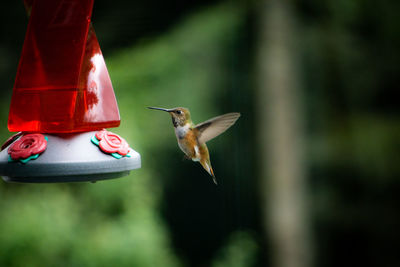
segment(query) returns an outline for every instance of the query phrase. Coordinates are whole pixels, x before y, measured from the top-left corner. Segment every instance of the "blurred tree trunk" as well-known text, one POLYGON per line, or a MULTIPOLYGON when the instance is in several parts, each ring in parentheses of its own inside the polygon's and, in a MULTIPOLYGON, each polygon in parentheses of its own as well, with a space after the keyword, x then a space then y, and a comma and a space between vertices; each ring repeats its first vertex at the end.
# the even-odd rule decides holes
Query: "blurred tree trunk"
POLYGON ((312 255, 311 240, 309 230, 309 213, 306 198, 306 170, 304 162, 304 132, 303 111, 301 103, 301 90, 296 69, 296 42, 293 15, 291 11, 291 2, 283 0, 264 0, 258 10, 259 14, 257 64, 257 103, 256 109, 259 126, 258 138, 260 163, 261 187, 263 199, 264 228, 270 245, 271 264, 275 267, 312 267, 312 255))

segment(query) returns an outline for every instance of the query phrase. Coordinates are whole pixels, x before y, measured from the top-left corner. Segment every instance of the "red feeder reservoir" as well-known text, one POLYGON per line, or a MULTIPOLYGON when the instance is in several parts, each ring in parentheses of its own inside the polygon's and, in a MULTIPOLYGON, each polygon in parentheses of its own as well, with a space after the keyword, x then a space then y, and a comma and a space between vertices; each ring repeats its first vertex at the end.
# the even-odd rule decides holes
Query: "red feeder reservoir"
POLYGON ((10 132, 20 132, 12 137, 3 145, 3 149, 0 153, 0 174, 5 181, 28 182, 48 182, 93 181, 118 177, 128 174, 130 170, 140 168, 140 155, 130 147, 123 138, 103 128, 119 127, 120 118, 117 104, 111 82, 103 56, 90 19, 94 0, 24 0, 30 18, 17 73, 11 101, 8 125, 10 132))

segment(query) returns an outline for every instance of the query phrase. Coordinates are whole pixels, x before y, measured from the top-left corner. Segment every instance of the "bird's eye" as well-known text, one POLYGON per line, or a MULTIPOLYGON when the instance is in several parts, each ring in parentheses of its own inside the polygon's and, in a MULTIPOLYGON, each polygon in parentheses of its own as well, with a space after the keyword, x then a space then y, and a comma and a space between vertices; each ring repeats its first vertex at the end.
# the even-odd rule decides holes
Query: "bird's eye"
POLYGON ((177 110, 176 113, 180 115, 181 113, 182 115, 182 111, 181 110, 177 110))

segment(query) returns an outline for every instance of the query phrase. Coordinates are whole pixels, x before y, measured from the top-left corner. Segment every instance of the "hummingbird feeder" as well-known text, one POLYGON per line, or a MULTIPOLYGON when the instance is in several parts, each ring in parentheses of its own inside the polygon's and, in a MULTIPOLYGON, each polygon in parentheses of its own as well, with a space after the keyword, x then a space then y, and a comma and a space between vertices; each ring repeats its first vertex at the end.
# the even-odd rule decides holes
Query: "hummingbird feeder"
POLYGON ((0 174, 5 181, 36 183, 40 182, 52 183, 57 182, 94 181, 120 177, 126 175, 133 169, 140 168, 141 162, 139 154, 131 148, 123 138, 104 129, 120 126, 119 112, 111 82, 91 21, 91 16, 94 0, 25 0, 24 3, 29 17, 29 21, 12 95, 8 123, 8 129, 12 132, 19 132, 8 139, 0 151, 0 174))

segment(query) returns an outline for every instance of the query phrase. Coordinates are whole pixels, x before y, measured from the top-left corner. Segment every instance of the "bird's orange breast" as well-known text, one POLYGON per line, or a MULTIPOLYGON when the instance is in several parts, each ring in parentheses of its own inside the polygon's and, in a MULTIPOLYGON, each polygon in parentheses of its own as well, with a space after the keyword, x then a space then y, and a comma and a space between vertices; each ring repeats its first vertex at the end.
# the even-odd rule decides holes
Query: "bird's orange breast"
POLYGON ((187 131, 186 135, 182 138, 178 138, 178 142, 179 146, 184 153, 189 157, 192 158, 196 157, 195 145, 196 147, 197 145, 197 137, 195 133, 192 129, 191 129, 187 131))

